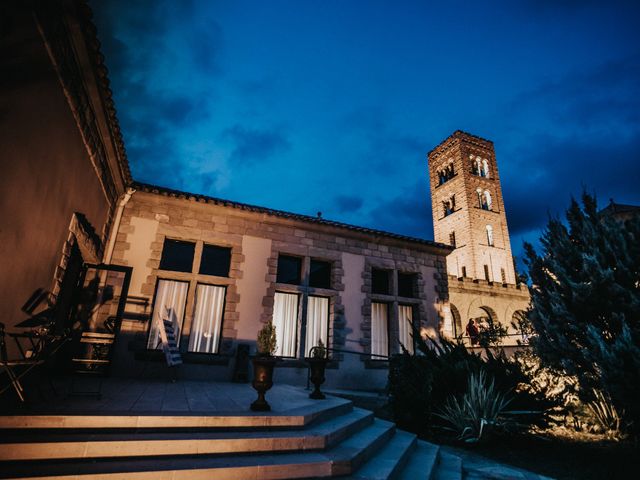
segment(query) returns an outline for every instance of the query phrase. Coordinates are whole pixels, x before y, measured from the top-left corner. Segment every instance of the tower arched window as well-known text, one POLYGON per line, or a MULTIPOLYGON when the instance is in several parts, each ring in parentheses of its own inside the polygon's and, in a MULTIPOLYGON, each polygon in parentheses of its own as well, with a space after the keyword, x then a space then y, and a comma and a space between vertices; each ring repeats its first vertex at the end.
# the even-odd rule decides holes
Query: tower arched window
POLYGON ((482 208, 486 210, 491 210, 492 208, 492 199, 490 194, 489 191, 485 190, 483 194, 482 204, 482 208))
POLYGON ((478 176, 481 176, 482 174, 482 161, 480 157, 476 157, 475 159, 474 170, 474 174, 478 176))
POLYGON ((449 197, 442 202, 443 206, 443 210, 444 216, 447 216, 455 212, 455 194, 449 197))
POLYGON ((489 246, 494 246, 494 240, 493 233, 493 229, 491 225, 486 225, 487 242, 489 246))
POLYGON ((483 159, 482 164, 482 172, 481 176, 488 178, 489 178, 489 168, 488 161, 485 159, 483 159))

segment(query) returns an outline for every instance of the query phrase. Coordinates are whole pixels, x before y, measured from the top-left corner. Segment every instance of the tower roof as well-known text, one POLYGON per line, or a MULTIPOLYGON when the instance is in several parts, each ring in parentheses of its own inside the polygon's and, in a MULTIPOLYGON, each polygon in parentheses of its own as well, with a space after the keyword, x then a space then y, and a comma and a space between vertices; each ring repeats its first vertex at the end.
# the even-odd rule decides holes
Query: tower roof
POLYGON ((430 151, 427 153, 428 157, 437 156, 448 148, 452 144, 456 141, 462 140, 468 143, 471 143, 484 148, 493 148, 493 142, 478 136, 459 130, 457 130, 430 151))

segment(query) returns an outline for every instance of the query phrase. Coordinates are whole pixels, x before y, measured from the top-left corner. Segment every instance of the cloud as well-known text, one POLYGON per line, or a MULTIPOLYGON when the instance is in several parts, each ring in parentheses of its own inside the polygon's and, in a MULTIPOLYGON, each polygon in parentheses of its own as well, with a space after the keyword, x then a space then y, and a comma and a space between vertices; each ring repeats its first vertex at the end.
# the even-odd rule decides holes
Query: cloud
POLYGON ((349 195, 340 195, 335 198, 335 203, 339 212, 342 213, 348 213, 355 212, 361 209, 364 201, 363 198, 349 195))
POLYGON ((433 239, 433 231, 431 205, 426 178, 405 189, 402 194, 380 203, 369 211, 370 223, 383 230, 424 239, 433 239))
POLYGON ((227 138, 232 140, 234 147, 230 156, 230 160, 242 164, 248 164, 257 162, 265 159, 275 154, 288 150, 291 147, 289 142, 282 133, 274 130, 264 130, 249 128, 237 124, 223 132, 222 137, 227 138))

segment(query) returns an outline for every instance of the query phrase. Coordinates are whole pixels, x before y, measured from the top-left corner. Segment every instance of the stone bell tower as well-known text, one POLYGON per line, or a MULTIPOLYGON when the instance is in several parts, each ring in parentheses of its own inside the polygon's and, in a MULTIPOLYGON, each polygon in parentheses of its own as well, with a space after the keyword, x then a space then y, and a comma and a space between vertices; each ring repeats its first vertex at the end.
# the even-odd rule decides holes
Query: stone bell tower
POLYGON ((480 279, 490 283, 517 284, 496 158, 492 142, 461 131, 456 131, 428 154, 428 161, 435 241, 451 245, 456 248, 447 258, 448 274, 460 278, 480 279))

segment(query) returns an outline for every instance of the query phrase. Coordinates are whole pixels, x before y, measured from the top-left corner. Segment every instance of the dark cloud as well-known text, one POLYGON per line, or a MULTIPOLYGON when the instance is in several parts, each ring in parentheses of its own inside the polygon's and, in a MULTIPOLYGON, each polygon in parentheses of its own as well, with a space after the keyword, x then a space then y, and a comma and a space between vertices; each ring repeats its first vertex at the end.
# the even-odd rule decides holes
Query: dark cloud
POLYGON ((535 138, 527 145, 523 145, 522 155, 517 183, 503 182, 503 189, 510 232, 514 235, 522 234, 534 230, 541 230, 547 222, 549 214, 554 215, 562 214, 568 208, 570 196, 579 197, 584 189, 596 193, 601 204, 605 205, 610 197, 624 203, 625 198, 632 202, 637 200, 640 169, 640 136, 634 136, 629 139, 618 138, 612 142, 605 138, 579 138, 559 139, 544 137, 535 138))
POLYGON ((264 130, 248 128, 241 125, 236 125, 224 131, 221 137, 233 140, 234 146, 230 159, 241 164, 254 163, 265 159, 273 155, 290 149, 290 144, 282 132, 271 130, 264 130))
POLYGON ((349 213, 354 212, 360 210, 364 202, 363 198, 355 196, 347 195, 340 195, 335 198, 335 203, 339 212, 342 213, 349 213))
POLYGON ((425 239, 433 239, 433 229, 430 196, 426 178, 404 190, 402 194, 381 203, 369 212, 370 222, 374 227, 387 231, 425 239))

